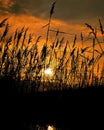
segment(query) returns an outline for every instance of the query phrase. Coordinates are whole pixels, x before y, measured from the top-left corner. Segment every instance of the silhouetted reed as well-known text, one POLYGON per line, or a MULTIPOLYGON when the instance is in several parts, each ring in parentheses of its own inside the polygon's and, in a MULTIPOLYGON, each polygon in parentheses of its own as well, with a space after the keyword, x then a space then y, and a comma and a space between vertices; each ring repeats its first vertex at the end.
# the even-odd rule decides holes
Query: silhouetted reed
POLYGON ((22 91, 21 90, 22 87, 26 93, 33 91, 42 91, 56 89, 54 90, 59 90, 71 88, 75 88, 93 86, 99 85, 98 86, 104 85, 104 64, 102 65, 102 69, 100 64, 98 64, 99 60, 103 57, 104 53, 102 43, 104 42, 103 39, 104 30, 103 32, 103 26, 100 19, 99 20, 100 33, 102 34, 102 39, 97 36, 97 32, 95 28, 90 25, 86 23, 85 24, 88 28, 89 30, 90 28, 89 36, 92 35, 92 37, 89 42, 91 46, 84 47, 85 42, 83 34, 80 35, 81 41, 82 46, 78 46, 77 43, 77 35, 75 34, 73 42, 71 43, 63 37, 60 40, 59 35, 60 31, 55 31, 55 35, 53 43, 46 44, 48 43, 50 27, 52 16, 54 11, 54 7, 56 2, 54 2, 51 7, 50 14, 49 23, 46 25, 48 26, 46 38, 46 43, 43 43, 41 53, 38 49, 38 43, 40 39, 41 41, 41 36, 40 36, 34 41, 31 32, 27 37, 28 28, 24 27, 20 29, 16 29, 15 33, 11 36, 10 37, 8 33, 10 28, 8 23, 6 23, 8 19, 6 18, 0 22, 0 28, 4 27, 5 26, 4 32, 1 33, 0 40, 1 45, 0 48, 0 79, 6 78, 9 77, 14 80, 18 81, 18 90, 22 91), (44 70, 48 68, 52 68, 53 72, 52 76, 48 75, 45 75, 44 70), (96 49, 96 46, 98 46, 99 50, 96 49), (25 39, 28 38, 27 40, 25 39))

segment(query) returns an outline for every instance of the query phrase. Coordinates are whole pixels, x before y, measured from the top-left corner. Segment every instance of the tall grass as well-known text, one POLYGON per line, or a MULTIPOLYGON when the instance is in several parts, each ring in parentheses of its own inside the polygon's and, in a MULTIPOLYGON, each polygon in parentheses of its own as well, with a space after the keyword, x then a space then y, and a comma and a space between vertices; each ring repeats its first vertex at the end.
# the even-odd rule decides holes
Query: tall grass
POLYGON ((61 32, 57 31, 53 31, 55 32, 54 41, 48 45, 49 33, 51 30, 50 26, 52 17, 54 11, 54 7, 56 2, 55 1, 52 5, 50 12, 49 23, 46 25, 48 26, 46 38, 46 42, 45 44, 43 43, 42 49, 40 53, 38 44, 39 40, 41 40, 41 36, 40 36, 34 41, 32 36, 31 34, 27 35, 28 30, 29 29, 24 27, 22 28, 16 29, 14 34, 10 37, 9 32, 10 28, 8 23, 7 22, 8 19, 6 18, 0 22, 0 28, 5 27, 4 31, 0 33, 0 79, 9 77, 18 81, 18 88, 23 88, 25 92, 29 92, 33 90, 38 91, 42 90, 43 91, 53 89, 57 89, 61 90, 62 89, 75 88, 93 86, 99 85, 104 85, 104 62, 103 65, 99 64, 99 60, 104 56, 104 52, 102 44, 104 43, 103 37, 104 35, 104 31, 102 23, 100 19, 99 20, 99 28, 101 35, 101 37, 97 36, 97 30, 92 26, 86 23, 85 24, 90 31, 89 32, 89 38, 91 35, 90 41, 86 41, 90 43, 91 43, 91 46, 84 47, 84 44, 86 44, 86 42, 82 33, 81 34, 81 41, 82 46, 78 46, 77 43, 77 35, 75 35, 73 39, 74 39, 72 43, 71 43, 63 37, 61 38, 57 35, 61 32), (44 69, 48 69, 46 68, 52 68, 53 72, 52 76, 48 75, 48 76, 44 74, 44 69), (95 49, 99 46, 99 50, 95 49))

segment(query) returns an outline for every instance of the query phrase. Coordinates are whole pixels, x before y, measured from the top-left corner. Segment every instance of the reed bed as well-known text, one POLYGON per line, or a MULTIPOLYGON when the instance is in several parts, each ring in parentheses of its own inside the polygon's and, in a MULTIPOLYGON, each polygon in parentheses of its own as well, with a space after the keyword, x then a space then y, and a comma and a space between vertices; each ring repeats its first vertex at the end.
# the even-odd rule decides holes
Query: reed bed
POLYGON ((28 30, 29 29, 24 27, 17 29, 13 35, 10 35, 9 31, 10 29, 8 21, 8 18, 3 19, 0 23, 0 29, 4 30, 0 33, 0 80, 9 78, 16 81, 13 87, 18 86, 18 90, 24 89, 22 90, 27 93, 29 92, 36 91, 59 90, 67 89, 72 88, 79 88, 94 86, 100 86, 104 85, 104 63, 99 62, 100 60, 104 55, 103 45, 104 41, 104 32, 103 25, 100 19, 99 20, 99 30, 97 30, 93 26, 88 24, 89 23, 85 23, 86 26, 89 30, 89 35, 85 37, 84 37, 82 33, 81 33, 80 37, 80 41, 81 45, 79 46, 78 47, 77 40, 77 36, 76 34, 73 38, 73 42, 72 43, 63 36, 64 37, 59 37, 60 31, 54 31, 55 35, 54 36, 54 41, 51 43, 49 43, 50 30, 52 32, 51 25, 52 16, 54 12, 55 1, 52 5, 50 12, 49 23, 44 27, 48 27, 47 32, 46 38, 46 42, 41 45, 43 45, 40 53, 39 49, 38 42, 41 41, 41 35, 37 37, 36 41, 33 40, 33 36, 31 34, 27 35, 28 30), (47 68, 51 68, 52 70, 52 75, 46 74, 44 72, 47 68), (87 44, 85 43, 90 43, 90 46, 83 47, 87 44), (98 35, 98 33, 100 33, 100 39, 98 35))

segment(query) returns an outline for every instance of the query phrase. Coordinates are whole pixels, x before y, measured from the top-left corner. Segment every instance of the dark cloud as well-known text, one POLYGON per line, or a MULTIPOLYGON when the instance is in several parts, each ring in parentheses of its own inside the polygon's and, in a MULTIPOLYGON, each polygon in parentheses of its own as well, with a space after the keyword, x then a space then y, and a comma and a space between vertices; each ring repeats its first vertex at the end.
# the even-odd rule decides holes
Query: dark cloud
POLYGON ((18 14, 22 14, 33 15, 39 17, 47 18, 49 11, 50 8, 52 3, 52 0, 50 1, 46 0, 45 2, 42 0, 16 0, 14 5, 11 7, 9 11, 12 13, 18 14))
MULTIPOLYGON (((55 9, 55 13, 53 17, 58 19, 65 20, 66 20, 89 19, 103 16, 104 9, 103 4, 104 6, 104 0, 57 0, 57 1, 55 9)), ((2 6, 6 7, 8 7, 8 9, 6 11, 8 10, 8 12, 18 14, 22 14, 33 15, 42 18, 47 18, 49 17, 49 13, 53 0, 14 0, 16 1, 10 0, 4 0, 4 3, 1 7, 0 5, 1 10, 5 11, 4 8, 2 6), (10 3, 11 1, 11 5, 10 3)))
POLYGON ((91 18, 101 16, 103 16, 104 6, 103 8, 104 1, 102 0, 67 0, 63 1, 61 0, 59 1, 58 1, 56 9, 56 17, 61 18, 64 20, 77 19, 78 19, 91 18))

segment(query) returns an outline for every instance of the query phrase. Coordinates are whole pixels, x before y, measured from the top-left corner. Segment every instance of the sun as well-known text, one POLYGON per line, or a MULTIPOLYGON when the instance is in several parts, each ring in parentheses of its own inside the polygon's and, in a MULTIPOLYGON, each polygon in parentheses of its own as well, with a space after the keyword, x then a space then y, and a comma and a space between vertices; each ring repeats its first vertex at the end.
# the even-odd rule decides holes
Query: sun
POLYGON ((52 126, 49 125, 47 130, 55 130, 55 128, 56 127, 52 126))
POLYGON ((52 76, 53 74, 53 72, 51 68, 48 68, 44 70, 44 74, 47 75, 48 75, 52 76))

